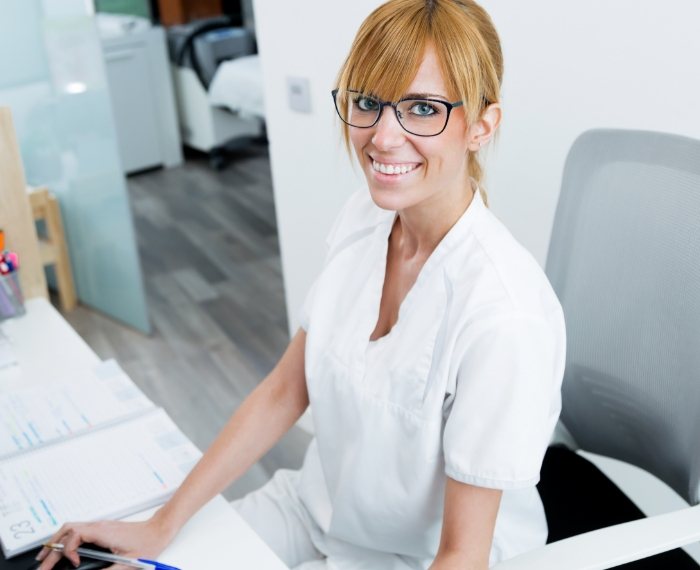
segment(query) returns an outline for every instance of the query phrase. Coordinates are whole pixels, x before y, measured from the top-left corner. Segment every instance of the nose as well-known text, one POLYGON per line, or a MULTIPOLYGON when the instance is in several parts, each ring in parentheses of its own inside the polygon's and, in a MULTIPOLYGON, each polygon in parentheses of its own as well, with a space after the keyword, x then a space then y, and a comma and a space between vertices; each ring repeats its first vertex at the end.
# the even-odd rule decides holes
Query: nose
POLYGON ((374 146, 381 151, 399 146, 405 141, 405 131, 398 121, 394 108, 387 105, 383 110, 378 122, 373 128, 374 132, 371 140, 374 146))

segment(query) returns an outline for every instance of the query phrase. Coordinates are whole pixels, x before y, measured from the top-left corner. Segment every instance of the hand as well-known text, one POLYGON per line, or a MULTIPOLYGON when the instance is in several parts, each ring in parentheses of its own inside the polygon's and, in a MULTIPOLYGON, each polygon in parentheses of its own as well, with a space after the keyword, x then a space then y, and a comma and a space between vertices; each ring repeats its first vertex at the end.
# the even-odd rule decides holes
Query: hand
MULTIPOLYGON (((76 567, 80 564, 80 558, 76 551, 82 542, 87 542, 110 549, 114 554, 135 558, 156 558, 172 539, 172 536, 161 527, 154 518, 145 521, 137 522, 103 521, 91 523, 68 523, 62 526, 60 530, 52 536, 49 542, 64 544, 64 549, 63 553, 44 547, 37 556, 37 560, 42 561, 39 570, 50 570, 64 556, 70 560, 76 567)), ((122 565, 111 565, 108 570, 130 570, 130 568, 122 565)))

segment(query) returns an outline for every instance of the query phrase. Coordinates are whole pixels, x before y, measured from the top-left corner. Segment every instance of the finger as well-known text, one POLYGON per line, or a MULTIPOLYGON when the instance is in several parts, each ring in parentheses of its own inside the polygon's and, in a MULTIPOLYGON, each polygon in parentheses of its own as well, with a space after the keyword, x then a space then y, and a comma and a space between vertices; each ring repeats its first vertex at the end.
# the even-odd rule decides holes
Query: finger
POLYGON ((54 567, 55 564, 62 558, 62 554, 56 551, 50 551, 49 553, 42 562, 38 570, 49 570, 54 567))
POLYGON ((51 550, 47 547, 43 547, 39 552, 35 558, 35 560, 40 561, 41 561, 47 556, 50 551, 51 550))
POLYGON ((75 528, 70 530, 68 534, 64 539, 64 544, 63 555, 71 561, 77 567, 80 563, 80 558, 76 551, 76 550, 80 545, 83 540, 81 536, 81 533, 78 528, 75 528))
MULTIPOLYGON (((62 553, 47 547, 44 547, 37 556, 36 559, 45 563, 40 566, 41 570, 47 570, 53 567, 62 557, 62 553)), ((73 525, 67 523, 61 526, 61 528, 49 539, 48 543, 61 543, 70 532, 73 525)))
MULTIPOLYGON (((53 534, 47 542, 48 543, 60 543, 62 536, 68 532, 69 526, 68 524, 63 524, 57 532, 53 534)), ((36 561, 42 561, 53 550, 47 547, 43 547, 36 557, 36 561)))

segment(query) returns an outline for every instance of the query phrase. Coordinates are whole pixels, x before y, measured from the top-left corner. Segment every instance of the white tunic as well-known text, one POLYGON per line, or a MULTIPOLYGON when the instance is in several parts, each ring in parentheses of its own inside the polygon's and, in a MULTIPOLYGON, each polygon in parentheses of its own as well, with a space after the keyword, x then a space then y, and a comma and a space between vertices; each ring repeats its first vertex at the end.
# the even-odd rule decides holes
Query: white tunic
POLYGON ((316 434, 301 470, 299 497, 316 523, 330 537, 361 547, 429 561, 436 554, 441 530, 446 476, 468 484, 504 490, 491 551, 491 564, 546 543, 547 523, 536 487, 543 456, 560 412, 560 391, 565 357, 565 331, 562 309, 540 266, 484 205, 479 193, 427 260, 401 306, 398 320, 388 335, 372 343, 368 340, 377 322, 386 266, 388 239, 397 213, 377 208, 365 188, 351 196, 330 233, 325 267, 313 286, 302 309, 302 325, 306 330, 306 375, 316 434))

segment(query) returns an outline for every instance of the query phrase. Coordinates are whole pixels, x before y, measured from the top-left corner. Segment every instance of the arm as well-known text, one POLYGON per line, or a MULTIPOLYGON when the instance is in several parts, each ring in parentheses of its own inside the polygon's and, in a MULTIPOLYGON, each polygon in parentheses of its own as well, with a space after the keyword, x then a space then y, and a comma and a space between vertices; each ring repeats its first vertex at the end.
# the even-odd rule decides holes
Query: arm
POLYGON ((459 482, 448 477, 445 493, 443 523, 441 539, 437 555, 431 566, 431 570, 487 570, 496 518, 502 494, 502 490, 479 487, 459 482))
MULTIPOLYGON (((63 542, 66 546, 65 555, 73 562, 79 561, 75 549, 82 542, 88 541, 107 547, 120 554, 155 556, 160 553, 192 515, 211 499, 240 476, 272 447, 294 424, 309 405, 304 366, 304 356, 306 333, 301 328, 293 338, 284 354, 276 366, 258 387, 247 397, 173 496, 150 520, 140 523, 125 523, 110 521, 88 524, 66 524, 54 535, 50 542, 63 542)), ((41 559, 45 558, 40 570, 49 570, 59 559, 61 555, 44 549, 40 554, 41 559)))
POLYGON ((260 385, 252 392, 228 422, 207 451, 172 498, 155 516, 173 536, 197 510, 239 477, 268 451, 294 424, 306 409, 309 403, 304 368, 304 353, 306 333, 300 329, 276 366, 260 385))

